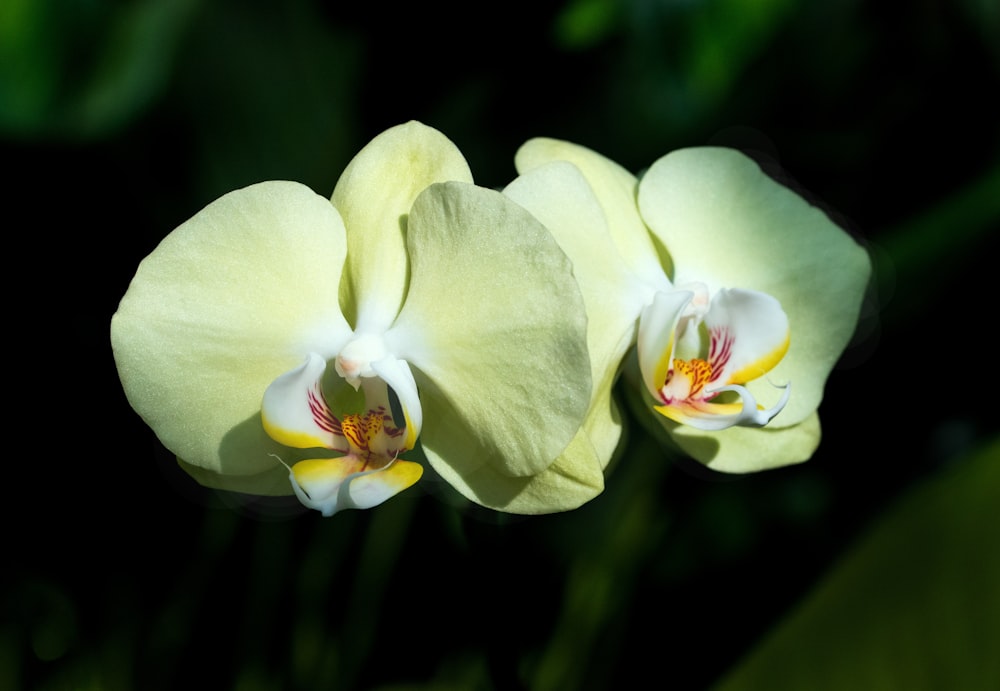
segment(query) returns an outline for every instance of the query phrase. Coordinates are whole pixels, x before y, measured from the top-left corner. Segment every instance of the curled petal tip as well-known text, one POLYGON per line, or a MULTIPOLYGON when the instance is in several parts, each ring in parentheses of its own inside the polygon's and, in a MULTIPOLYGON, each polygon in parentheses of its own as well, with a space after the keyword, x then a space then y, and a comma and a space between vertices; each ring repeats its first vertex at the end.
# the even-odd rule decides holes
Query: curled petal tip
POLYGON ((764 427, 785 407, 789 399, 791 390, 790 383, 775 387, 783 389, 782 397, 774 406, 765 409, 758 405, 754 396, 746 387, 735 385, 725 386, 711 392, 705 399, 699 400, 692 399, 673 402, 664 405, 654 406, 654 410, 671 420, 705 431, 717 431, 736 426, 751 427, 764 427), (740 401, 735 403, 715 403, 710 399, 726 391, 738 394, 740 401))

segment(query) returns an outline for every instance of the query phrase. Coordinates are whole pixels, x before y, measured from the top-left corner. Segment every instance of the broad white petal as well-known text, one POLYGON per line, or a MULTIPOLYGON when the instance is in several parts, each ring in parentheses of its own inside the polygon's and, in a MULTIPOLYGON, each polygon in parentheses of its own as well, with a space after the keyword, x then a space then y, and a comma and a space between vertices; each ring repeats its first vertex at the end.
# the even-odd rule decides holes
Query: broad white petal
POLYGON ((276 377, 301 364, 310 351, 330 358, 351 333, 337 302, 346 243, 340 217, 327 199, 294 182, 265 182, 222 196, 167 236, 141 264, 111 323, 111 342, 118 371, 128 400, 166 447, 190 464, 219 474, 252 476, 270 470, 281 447, 268 439, 261 426, 259 413, 263 392, 276 377))
POLYGON ((391 128, 377 136, 356 155, 343 172, 332 195, 332 202, 343 218, 347 231, 348 247, 344 302, 347 315, 358 331, 382 332, 389 326, 402 304, 409 276, 406 246, 407 216, 416 197, 431 183, 453 180, 471 182, 473 177, 459 149, 440 132, 420 123, 411 121, 391 128))
MULTIPOLYGON (((770 375, 776 382, 792 381, 796 390, 784 412, 771 425, 790 425, 804 419, 819 406, 825 380, 853 333, 871 268, 868 253, 822 211, 765 174, 755 162, 737 151, 720 148, 698 148, 675 151, 654 163, 640 182, 638 199, 640 211, 651 231, 669 248, 676 269, 675 282, 702 281, 714 292, 726 286, 759 291, 775 297, 788 317, 792 340, 789 351, 770 375)), ((756 382, 749 387, 762 396, 761 385, 756 382)))

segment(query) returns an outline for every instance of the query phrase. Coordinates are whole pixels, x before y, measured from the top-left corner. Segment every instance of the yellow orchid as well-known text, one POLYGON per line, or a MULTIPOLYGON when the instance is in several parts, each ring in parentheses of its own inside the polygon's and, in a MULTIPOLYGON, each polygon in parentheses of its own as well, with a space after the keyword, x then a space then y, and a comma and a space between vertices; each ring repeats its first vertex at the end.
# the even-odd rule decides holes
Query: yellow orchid
POLYGON ((614 433, 620 423, 610 386, 624 365, 631 384, 627 391, 649 422, 689 455, 717 471, 746 472, 803 461, 810 457, 821 439, 817 410, 826 380, 853 333, 871 270, 867 252, 818 208, 765 174, 753 160, 736 150, 712 147, 677 150, 659 159, 639 178, 595 151, 567 142, 539 137, 524 144, 515 156, 519 176, 504 192, 544 222, 573 261, 589 314, 588 342, 595 386, 588 422, 600 439, 614 433))
POLYGON ((599 492, 600 467, 593 450, 574 443, 591 395, 584 304, 568 258, 540 222, 501 193, 475 186, 463 155, 442 133, 413 121, 380 134, 351 161, 328 199, 295 182, 266 181, 222 196, 168 235, 140 266, 111 322, 111 340, 120 378, 130 404, 198 482, 212 487, 265 495, 296 494, 303 504, 329 515, 341 509, 372 507, 415 483, 424 472, 422 462, 405 458, 416 446, 438 474, 468 499, 501 510, 534 513, 569 509, 599 492))

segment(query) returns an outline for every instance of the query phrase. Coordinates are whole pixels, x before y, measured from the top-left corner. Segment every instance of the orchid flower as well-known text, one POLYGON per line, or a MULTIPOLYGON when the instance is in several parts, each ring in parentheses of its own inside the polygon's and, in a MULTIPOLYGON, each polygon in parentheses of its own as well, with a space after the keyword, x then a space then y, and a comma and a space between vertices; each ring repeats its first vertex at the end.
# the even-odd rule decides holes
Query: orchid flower
POLYGON ((599 491, 600 466, 593 451, 575 440, 591 396, 585 310, 568 258, 538 220, 501 193, 474 185, 465 158, 442 133, 413 121, 381 133, 348 164, 330 200, 295 182, 266 181, 222 196, 168 235, 140 265, 111 323, 111 340, 120 378, 131 405, 197 481, 211 487, 265 495, 295 494, 304 505, 329 515, 346 508, 369 508, 413 485, 424 473, 423 459, 460 494, 487 507, 523 513, 558 511, 575 506, 599 491))
POLYGON ((867 252, 818 208, 765 174, 752 159, 735 150, 713 147, 682 149, 660 158, 639 179, 618 164, 582 146, 551 139, 533 139, 522 146, 515 158, 519 176, 504 192, 544 222, 573 261, 589 314, 588 340, 595 388, 587 421, 604 436, 616 428, 617 410, 610 383, 623 370, 630 383, 626 394, 663 438, 714 470, 746 472, 808 460, 820 441, 818 410, 826 380, 853 333, 871 269, 867 252))

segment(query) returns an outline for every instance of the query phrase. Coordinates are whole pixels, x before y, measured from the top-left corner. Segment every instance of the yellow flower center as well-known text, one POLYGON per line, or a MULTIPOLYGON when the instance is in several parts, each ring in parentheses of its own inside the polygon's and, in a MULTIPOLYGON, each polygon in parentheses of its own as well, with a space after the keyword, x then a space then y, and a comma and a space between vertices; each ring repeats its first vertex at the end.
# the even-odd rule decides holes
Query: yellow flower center
POLYGON ((346 439, 350 447, 349 455, 355 456, 363 462, 362 470, 377 469, 386 466, 405 450, 402 444, 393 442, 402 435, 406 430, 386 425, 387 412, 383 407, 361 414, 345 414, 339 424, 340 429, 334 433, 340 434, 346 439))
POLYGON ((707 383, 712 380, 713 367, 709 362, 699 357, 686 361, 674 358, 671 371, 668 375, 661 390, 664 402, 668 404, 678 401, 689 400, 701 395, 707 383))

